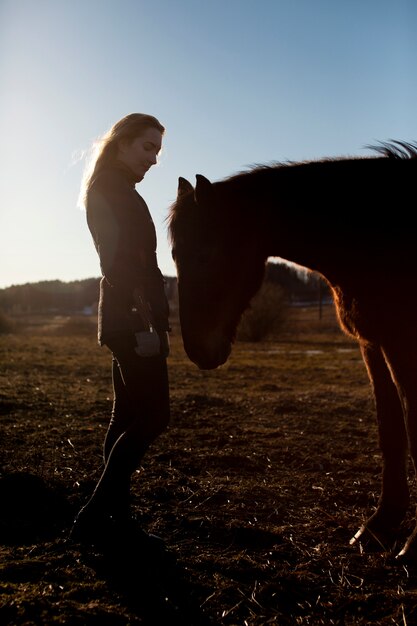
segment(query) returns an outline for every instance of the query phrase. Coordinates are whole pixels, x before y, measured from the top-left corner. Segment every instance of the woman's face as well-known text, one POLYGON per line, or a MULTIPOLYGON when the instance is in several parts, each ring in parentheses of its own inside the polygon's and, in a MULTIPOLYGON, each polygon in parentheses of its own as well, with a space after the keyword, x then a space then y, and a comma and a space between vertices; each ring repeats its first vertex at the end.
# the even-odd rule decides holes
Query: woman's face
POLYGON ((119 143, 118 159, 130 168, 135 175, 136 182, 140 182, 152 165, 157 164, 158 156, 162 146, 162 133, 157 129, 152 127, 147 129, 139 136, 132 140, 123 139, 119 143))

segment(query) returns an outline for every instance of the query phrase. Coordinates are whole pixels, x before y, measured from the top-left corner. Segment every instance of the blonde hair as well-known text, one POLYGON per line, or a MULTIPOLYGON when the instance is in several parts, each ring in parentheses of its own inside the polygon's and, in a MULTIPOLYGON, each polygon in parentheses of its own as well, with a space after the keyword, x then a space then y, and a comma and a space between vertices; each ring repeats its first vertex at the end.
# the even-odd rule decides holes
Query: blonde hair
POLYGON ((145 130, 149 128, 155 128, 164 134, 165 129, 156 117, 147 114, 139 113, 133 113, 124 117, 113 125, 105 134, 93 143, 90 154, 87 158, 86 164, 83 175, 79 196, 78 205, 83 208, 85 207, 87 195, 93 181, 98 172, 106 166, 115 161, 117 156, 119 139, 128 139, 132 140, 142 135, 145 130))

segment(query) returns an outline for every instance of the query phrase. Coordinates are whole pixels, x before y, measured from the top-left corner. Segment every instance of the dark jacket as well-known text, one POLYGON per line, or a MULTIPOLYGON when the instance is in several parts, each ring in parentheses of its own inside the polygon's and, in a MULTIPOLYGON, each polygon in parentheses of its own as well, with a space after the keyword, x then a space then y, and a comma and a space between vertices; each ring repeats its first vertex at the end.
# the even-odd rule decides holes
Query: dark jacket
POLYGON ((99 257, 102 274, 98 318, 98 336, 100 344, 104 344, 116 335, 130 333, 145 329, 142 317, 134 312, 135 304, 134 293, 137 289, 149 305, 153 324, 157 331, 168 331, 168 304, 164 288, 164 279, 157 265, 156 250, 156 234, 154 225, 146 203, 135 189, 135 181, 129 169, 120 163, 100 171, 93 181, 87 196, 86 208, 88 225, 99 257))

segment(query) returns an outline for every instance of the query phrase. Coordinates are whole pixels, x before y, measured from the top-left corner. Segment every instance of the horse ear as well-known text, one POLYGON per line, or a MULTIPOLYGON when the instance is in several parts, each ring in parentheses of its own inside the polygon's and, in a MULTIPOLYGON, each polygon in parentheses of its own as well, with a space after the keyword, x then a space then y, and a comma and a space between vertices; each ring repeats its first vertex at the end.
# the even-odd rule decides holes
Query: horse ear
POLYGON ((202 175, 197 174, 196 177, 195 199, 197 204, 203 206, 208 203, 211 199, 213 194, 213 187, 211 182, 207 178, 202 175))
POLYGON ((177 194, 178 198, 181 197, 187 193, 194 191, 194 189, 190 182, 184 178, 183 177, 179 177, 178 184, 178 190, 177 194))

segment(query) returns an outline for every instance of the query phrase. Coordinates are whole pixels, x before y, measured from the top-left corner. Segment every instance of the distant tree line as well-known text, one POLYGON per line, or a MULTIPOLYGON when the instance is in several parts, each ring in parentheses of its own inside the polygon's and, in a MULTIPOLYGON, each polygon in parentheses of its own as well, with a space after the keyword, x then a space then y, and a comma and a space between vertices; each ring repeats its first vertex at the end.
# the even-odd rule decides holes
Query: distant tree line
POLYGON ((93 307, 97 297, 99 282, 97 277, 83 280, 68 282, 63 282, 59 280, 45 281, 16 285, 0 290, 0 309, 9 314, 46 312, 69 313, 83 310, 87 307, 93 307))
MULTIPOLYGON (((97 306, 100 278, 95 278, 66 282, 56 280, 22 284, 0 289, 0 309, 6 314, 43 313, 47 312, 61 314, 69 314, 91 310, 97 306)), ((290 302, 305 301, 317 301, 320 291, 324 294, 328 293, 320 278, 312 273, 304 275, 294 268, 281 263, 268 263, 266 273, 266 281, 280 285, 284 292, 286 297, 290 302)), ((168 299, 176 302, 176 277, 166 277, 166 288, 168 299)))

